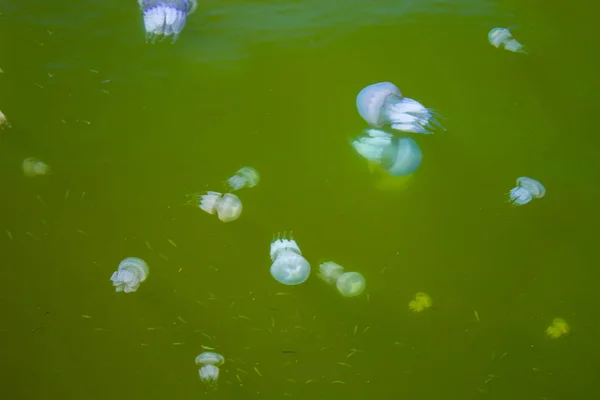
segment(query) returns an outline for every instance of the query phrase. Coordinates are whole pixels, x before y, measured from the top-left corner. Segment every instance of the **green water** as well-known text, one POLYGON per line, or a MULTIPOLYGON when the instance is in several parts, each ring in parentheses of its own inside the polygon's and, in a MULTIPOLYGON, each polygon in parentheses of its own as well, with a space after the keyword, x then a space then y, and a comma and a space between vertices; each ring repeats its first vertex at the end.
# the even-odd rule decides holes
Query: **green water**
POLYGON ((592 399, 597 393, 599 316, 597 294, 599 172, 597 121, 599 79, 594 10, 582 1, 565 4, 480 1, 322 1, 201 2, 176 43, 145 44, 141 17, 135 1, 5 1, 0 4, 0 107, 13 126, 0 132, 1 200, 0 248, 3 275, 0 281, 0 399, 120 399, 275 398, 338 399, 592 399), (428 136, 412 135, 424 151, 423 163, 408 188, 384 191, 348 142, 366 126, 355 109, 355 96, 362 87, 378 81, 393 81, 407 95, 440 112, 447 131, 428 136), (222 181, 247 164, 261 171, 260 185, 238 192, 245 206, 240 220, 227 224, 185 203, 190 193, 222 189, 222 181), (308 282, 290 288, 278 283, 269 274, 269 244, 275 234, 290 230, 314 269, 308 282), (360 298, 345 298, 315 276, 319 262, 331 259, 366 276, 367 290, 360 298), (150 265, 150 276, 134 294, 115 293, 109 278, 122 258, 141 257, 150 265), (217 391, 207 391, 200 381, 194 359, 206 345, 225 356, 217 391), (538 178, 547 188, 547 196, 522 207, 510 207, 505 195, 520 175, 538 178), (529 56, 496 49, 486 41, 489 29, 508 26, 530 50, 529 56), (21 163, 27 157, 37 157, 52 167, 51 175, 24 178, 21 163), (411 314, 407 303, 421 290, 432 296, 434 308, 411 314), (555 341, 544 332, 556 316, 568 321, 570 334, 555 341))

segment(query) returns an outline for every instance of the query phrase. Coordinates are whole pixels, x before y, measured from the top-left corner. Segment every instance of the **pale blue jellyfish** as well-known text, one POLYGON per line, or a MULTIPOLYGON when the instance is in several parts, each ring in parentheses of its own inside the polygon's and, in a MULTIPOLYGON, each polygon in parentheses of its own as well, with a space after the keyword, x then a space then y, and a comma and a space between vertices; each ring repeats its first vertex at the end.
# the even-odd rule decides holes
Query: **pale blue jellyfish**
POLYGON ((251 167, 243 167, 236 172, 236 174, 231 177, 227 180, 227 185, 231 191, 235 191, 239 190, 243 188, 250 188, 256 186, 260 180, 260 176, 257 170, 251 167))
POLYGON ((219 368, 217 368, 225 362, 224 357, 220 354, 212 352, 203 352, 196 357, 195 360, 196 365, 203 365, 199 370, 199 376, 202 382, 206 384, 209 388, 216 388, 217 386, 219 374, 219 368))
POLYGON ((270 257, 273 262, 270 269, 270 273, 277 281, 286 285, 297 285, 306 281, 310 274, 311 270, 310 265, 303 256, 297 244, 293 239, 278 238, 271 243, 270 250, 270 257))
POLYGON ((346 297, 352 297, 360 295, 364 291, 366 284, 364 277, 359 272, 345 272, 343 267, 331 261, 320 263, 318 275, 321 279, 330 284, 334 283, 341 294, 346 297))
POLYGON ((163 39, 173 34, 172 42, 176 41, 179 35, 184 28, 188 15, 195 11, 197 4, 197 0, 137 0, 143 13, 143 17, 146 34, 146 40, 154 43, 156 39, 160 37, 163 39))
POLYGON ((523 205, 528 203, 534 198, 541 198, 545 196, 546 191, 544 186, 538 181, 532 178, 526 177, 519 177, 516 182, 517 186, 510 190, 509 197, 509 202, 511 202, 515 205, 523 205))
POLYGON ((149 272, 148 266, 144 260, 134 257, 129 257, 122 260, 119 265, 117 271, 113 273, 110 279, 113 282, 116 292, 123 292, 127 293, 134 292, 139 288, 141 282, 145 281, 149 272))
POLYGON ((443 129, 436 119, 436 113, 425 107, 420 103, 415 100, 402 96, 400 90, 393 83, 387 82, 380 82, 368 86, 362 89, 357 96, 356 101, 358 111, 362 118, 371 126, 379 128, 389 126, 393 129, 405 132, 411 132, 425 134, 433 134, 436 127, 443 129))
POLYGON ((421 163, 422 159, 422 151, 416 142, 410 138, 398 138, 387 132, 377 129, 366 129, 365 134, 352 142, 354 149, 364 158, 371 162, 378 164, 392 176, 402 176, 409 175, 417 170, 421 163))
POLYGON ((224 222, 230 222, 238 219, 242 212, 243 206, 239 197, 234 194, 230 193, 223 194, 218 192, 209 191, 202 195, 196 194, 193 197, 199 208, 210 214, 216 213, 219 219, 224 222))

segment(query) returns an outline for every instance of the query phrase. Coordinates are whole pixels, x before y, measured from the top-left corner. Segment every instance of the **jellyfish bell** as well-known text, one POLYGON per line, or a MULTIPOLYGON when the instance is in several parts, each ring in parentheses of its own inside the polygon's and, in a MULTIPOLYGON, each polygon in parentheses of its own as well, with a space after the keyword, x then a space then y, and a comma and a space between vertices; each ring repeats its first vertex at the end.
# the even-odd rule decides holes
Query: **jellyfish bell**
POLYGON ((360 295, 364 290, 366 285, 364 277, 360 273, 356 272, 346 272, 339 277, 336 282, 336 286, 339 292, 343 295, 347 297, 354 297, 360 295))
POLYGON ((255 186, 259 183, 260 179, 260 175, 257 170, 251 167, 243 167, 236 172, 236 174, 231 177, 227 180, 227 184, 229 188, 233 191, 239 190, 243 188, 250 188, 255 186))
POLYGON ((2 112, 0 109, 0 129, 6 128, 10 128, 11 126, 6 117, 2 112))
POLYGON ((443 128, 436 119, 437 115, 434 111, 425 107, 417 101, 403 96, 397 86, 390 82, 380 82, 368 86, 362 89, 357 96, 356 101, 357 108, 360 115, 367 123, 373 127, 380 128, 387 126, 400 131, 427 134, 434 133, 436 128, 443 128))
POLYGON ((560 318, 555 318, 550 326, 546 330, 547 335, 551 338, 556 339, 560 338, 562 336, 566 335, 570 330, 568 325, 564 319, 560 318))
POLYGON ((209 191, 202 195, 196 195, 195 197, 199 208, 210 214, 216 213, 219 219, 224 222, 230 222, 239 218, 242 212, 243 208, 241 201, 235 194, 228 193, 224 194, 217 192, 209 191))
POLYGON ((113 282, 116 292, 123 292, 128 293, 137 291, 141 283, 146 280, 149 272, 148 266, 144 260, 136 257, 127 257, 121 261, 118 267, 118 270, 113 273, 110 279, 113 282))
POLYGON ((22 166, 24 173, 25 177, 32 177, 45 175, 50 173, 50 167, 39 159, 33 157, 29 157, 23 161, 22 166))
POLYGON ((488 40, 490 44, 497 48, 503 48, 508 51, 520 53, 527 53, 526 47, 516 40, 508 28, 501 28, 497 27, 490 30, 488 34, 488 40))
POLYGON ((545 196, 546 190, 544 186, 538 181, 532 178, 526 177, 519 177, 516 182, 516 187, 510 190, 509 195, 509 201, 514 205, 523 205, 529 203, 532 199, 537 198, 541 198, 545 196))
POLYGON ((210 352, 203 352, 196 357, 195 361, 196 365, 202 365, 198 372, 201 381, 211 388, 216 388, 220 371, 218 367, 224 363, 224 358, 221 354, 210 352))
POLYGON ((270 273, 277 281, 286 285, 297 285, 303 283, 308 279, 311 270, 310 265, 307 260, 303 257, 301 252, 296 242, 292 239, 278 238, 271 243, 270 256, 273 262, 270 268, 270 273))
POLYGON ((195 358, 195 363, 198 365, 212 365, 219 366, 224 364, 225 359, 221 354, 213 352, 204 352, 200 354, 195 358))
POLYGON ((185 26, 188 15, 194 12, 197 7, 197 0, 138 0, 138 3, 143 13, 143 17, 146 34, 146 41, 155 42, 157 38, 163 39, 171 35, 173 36, 172 41, 174 43, 185 26))
POLYGON ((320 264, 319 266, 318 277, 326 282, 333 285, 344 272, 344 268, 336 263, 331 261, 327 261, 320 264))

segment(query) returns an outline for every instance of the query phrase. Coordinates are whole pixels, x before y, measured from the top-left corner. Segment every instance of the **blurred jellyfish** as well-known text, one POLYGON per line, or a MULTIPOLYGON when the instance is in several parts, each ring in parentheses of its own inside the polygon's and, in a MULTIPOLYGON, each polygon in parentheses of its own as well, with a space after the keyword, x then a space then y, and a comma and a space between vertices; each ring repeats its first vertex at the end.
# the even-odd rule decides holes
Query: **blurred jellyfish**
POLYGON ((444 129, 435 118, 438 115, 430 109, 426 108, 418 102, 412 99, 402 96, 401 92, 393 83, 387 82, 380 82, 368 86, 362 89, 359 93, 356 100, 358 111, 361 116, 367 123, 373 127, 381 128, 389 125, 393 129, 401 131, 428 134, 434 133, 435 127, 444 129))
POLYGON ((338 279, 344 272, 344 268, 334 262, 328 261, 329 262, 324 262, 319 265, 318 277, 330 284, 334 284, 338 279))
POLYGON ((163 39, 170 35, 173 35, 172 42, 174 43, 185 26, 188 14, 194 12, 197 6, 197 0, 137 0, 143 13, 143 17, 146 34, 146 41, 155 42, 157 38, 163 39))
POLYGON ((219 374, 219 370, 218 366, 222 365, 224 362, 224 358, 221 354, 210 352, 203 352, 196 357, 195 360, 196 365, 203 365, 199 370, 199 374, 201 381, 211 388, 216 388, 218 381, 219 374))
POLYGON ((25 176, 30 177, 45 175, 50 172, 50 167, 43 162, 33 157, 29 157, 24 160, 22 164, 23 169, 25 176))
POLYGON ((110 279, 115 287, 117 292, 123 292, 127 293, 134 292, 139 288, 141 282, 145 281, 149 272, 148 266, 144 260, 134 257, 127 257, 121 261, 116 272, 114 272, 110 279))
POLYGON ((547 335, 552 338, 555 339, 559 338, 569 332, 569 327, 567 323, 563 319, 559 318, 555 318, 551 326, 549 326, 546 330, 547 335))
POLYGON ((346 272, 339 277, 336 282, 336 286, 339 292, 343 295, 347 297, 352 297, 360 295, 364 290, 366 285, 364 277, 360 273, 356 272, 346 272))
POLYGON ((211 191, 209 191, 205 194, 200 196, 196 196, 199 208, 200 208, 210 214, 217 213, 219 219, 224 222, 230 222, 239 218, 243 208, 241 201, 236 195, 229 193, 224 194, 211 191))
POLYGON ((420 165, 422 160, 422 153, 420 148, 416 142, 410 138, 396 138, 391 134, 382 130, 376 129, 365 129, 365 134, 352 142, 354 149, 364 158, 380 166, 392 176, 404 176, 409 175, 416 171, 420 165))
POLYGON ((488 40, 494 47, 498 48, 502 47, 506 50, 519 53, 527 53, 525 46, 524 46, 515 39, 513 37, 509 29, 505 28, 493 28, 488 34, 488 40))
POLYGON ((427 294, 423 292, 418 292, 415 296, 414 300, 410 301, 409 305, 409 309, 415 312, 420 312, 432 306, 432 301, 431 297, 427 294))
POLYGON ((232 191, 235 191, 246 187, 249 188, 256 186, 260 180, 260 176, 258 172, 254 168, 248 167, 243 167, 237 171, 235 175, 231 177, 227 180, 227 184, 232 191))
POLYGON ((0 109, 0 129, 6 128, 10 128, 11 126, 6 117, 2 112, 0 109))
POLYGON ((523 205, 528 203, 534 198, 541 198, 545 196, 546 191, 544 186, 538 181, 532 178, 526 177, 519 177, 516 182, 517 186, 509 191, 509 199, 508 201, 513 203, 513 205, 523 205))
POLYGON ((286 285, 297 285, 306 281, 310 274, 311 270, 310 265, 303 256, 297 244, 292 238, 288 239, 284 238, 278 238, 271 243, 270 250, 270 257, 273 262, 270 269, 270 273, 277 281, 286 285))

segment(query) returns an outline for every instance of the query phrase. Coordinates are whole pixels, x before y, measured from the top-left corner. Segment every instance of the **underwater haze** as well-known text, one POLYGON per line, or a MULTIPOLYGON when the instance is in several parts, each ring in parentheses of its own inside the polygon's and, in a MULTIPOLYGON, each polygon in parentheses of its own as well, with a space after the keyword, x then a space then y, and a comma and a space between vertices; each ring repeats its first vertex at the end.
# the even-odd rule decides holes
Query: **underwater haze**
POLYGON ((478 0, 329 0, 199 1, 176 42, 146 43, 142 13, 136 0, 4 0, 0 5, 0 109, 10 123, 0 127, 0 252, 3 275, 0 281, 0 399, 326 399, 442 399, 581 400, 597 397, 600 347, 599 256, 600 137, 597 125, 600 60, 597 56, 597 5, 579 0, 567 3, 478 0), (390 178, 356 154, 351 143, 368 126, 357 112, 356 95, 367 85, 388 81, 440 115, 441 129, 430 135, 407 133, 422 149, 422 164, 410 179, 390 178), (238 220, 226 223, 198 208, 193 196, 206 191, 225 192, 223 182, 247 165, 261 173, 258 185, 236 191, 244 208, 238 220), (287 286, 271 277, 270 243, 276 238, 292 236, 311 267, 311 275, 303 284, 287 286), (331 261, 363 276, 367 286, 359 296, 345 297, 317 276, 320 262, 331 261), (127 256, 147 263, 147 277, 131 292, 117 292, 110 279, 127 256), (508 203, 508 195, 519 177, 532 177, 544 184, 546 195, 520 207, 508 203), (215 387, 204 384, 194 360, 201 352, 216 352, 224 358, 215 387), (526 54, 493 47, 487 35, 495 27, 507 28, 528 49, 526 54), (50 167, 42 176, 24 176, 23 161, 32 156, 50 167), (424 302, 408 309, 417 294, 424 302))

